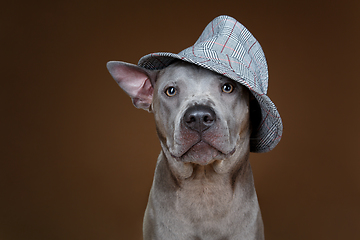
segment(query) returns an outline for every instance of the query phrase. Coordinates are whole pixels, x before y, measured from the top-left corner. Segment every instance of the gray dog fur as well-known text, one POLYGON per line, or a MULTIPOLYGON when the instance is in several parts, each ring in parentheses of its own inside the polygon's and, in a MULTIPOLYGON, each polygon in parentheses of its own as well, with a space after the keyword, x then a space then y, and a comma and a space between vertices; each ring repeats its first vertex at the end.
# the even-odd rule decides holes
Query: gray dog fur
POLYGON ((143 232, 144 240, 250 240, 255 239, 260 240, 264 239, 263 226, 260 210, 256 194, 251 167, 249 161, 251 125, 250 119, 249 103, 251 96, 249 90, 237 82, 213 72, 189 63, 179 61, 162 70, 152 71, 125 62, 109 62, 107 66, 111 74, 120 86, 132 99, 135 106, 149 111, 154 114, 157 131, 160 141, 162 150, 158 158, 153 182, 144 218, 143 232), (213 115, 208 125, 203 128, 190 126, 184 119, 190 108, 197 121, 204 121, 196 110, 197 106, 201 106, 198 111, 213 115), (165 93, 169 87, 173 87, 174 95, 169 96, 165 93), (223 86, 233 86, 233 91, 222 91, 223 86))

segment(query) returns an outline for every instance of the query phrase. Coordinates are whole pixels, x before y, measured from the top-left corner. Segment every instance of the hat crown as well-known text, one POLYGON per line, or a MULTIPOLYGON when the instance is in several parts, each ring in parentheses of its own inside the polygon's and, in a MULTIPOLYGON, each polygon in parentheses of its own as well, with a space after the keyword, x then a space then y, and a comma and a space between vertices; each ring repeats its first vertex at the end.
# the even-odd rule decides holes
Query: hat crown
POLYGON ((246 28, 234 18, 227 16, 219 16, 208 24, 194 45, 180 52, 179 55, 185 57, 194 56, 199 57, 204 59, 204 62, 209 61, 222 65, 226 70, 218 72, 227 76, 246 85, 252 90, 261 95, 267 93, 268 85, 268 69, 264 53, 259 43, 247 28, 246 28))

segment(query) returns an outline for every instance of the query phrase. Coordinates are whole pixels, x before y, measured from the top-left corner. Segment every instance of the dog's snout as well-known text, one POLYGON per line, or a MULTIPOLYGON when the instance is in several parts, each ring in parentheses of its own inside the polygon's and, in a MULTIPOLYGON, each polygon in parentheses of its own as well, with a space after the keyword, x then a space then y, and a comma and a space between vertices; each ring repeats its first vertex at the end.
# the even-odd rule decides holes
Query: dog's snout
POLYGON ((203 105, 195 105, 189 108, 188 108, 184 115, 183 121, 184 121, 185 126, 189 128, 198 132, 202 132, 206 130, 211 127, 214 123, 216 119, 216 117, 215 113, 210 107, 203 105))

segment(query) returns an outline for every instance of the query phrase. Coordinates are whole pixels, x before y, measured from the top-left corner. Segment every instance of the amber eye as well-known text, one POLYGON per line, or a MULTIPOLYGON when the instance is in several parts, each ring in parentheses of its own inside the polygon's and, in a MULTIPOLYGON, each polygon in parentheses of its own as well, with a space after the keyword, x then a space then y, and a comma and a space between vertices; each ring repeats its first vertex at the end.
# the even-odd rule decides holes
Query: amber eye
POLYGON ((165 93, 167 96, 172 97, 176 95, 177 93, 177 92, 176 88, 172 87, 168 87, 165 91, 165 93))
POLYGON ((233 92, 234 88, 234 86, 232 84, 228 83, 224 84, 222 87, 222 91, 225 93, 229 93, 233 92))

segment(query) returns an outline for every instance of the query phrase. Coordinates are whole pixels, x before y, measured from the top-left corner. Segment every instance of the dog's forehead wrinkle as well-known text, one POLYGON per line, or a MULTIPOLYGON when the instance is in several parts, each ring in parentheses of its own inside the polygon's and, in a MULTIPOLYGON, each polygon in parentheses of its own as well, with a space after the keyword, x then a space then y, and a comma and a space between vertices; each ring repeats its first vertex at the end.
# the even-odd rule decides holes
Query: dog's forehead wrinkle
POLYGON ((184 80, 188 81, 189 79, 194 84, 196 83, 204 86, 205 84, 201 82, 204 81, 217 81, 223 79, 224 79, 224 77, 216 73, 209 70, 193 64, 180 61, 175 63, 160 71, 159 75, 159 78, 165 78, 169 80, 175 81, 184 80))

